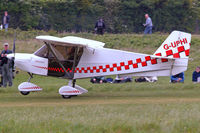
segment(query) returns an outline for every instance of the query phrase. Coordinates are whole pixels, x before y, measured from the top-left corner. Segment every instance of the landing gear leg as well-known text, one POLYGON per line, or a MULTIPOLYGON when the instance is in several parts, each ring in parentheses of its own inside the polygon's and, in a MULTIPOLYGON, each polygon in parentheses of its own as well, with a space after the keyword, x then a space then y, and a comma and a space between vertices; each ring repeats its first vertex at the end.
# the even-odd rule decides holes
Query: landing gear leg
POLYGON ((29 72, 28 71, 29 76, 30 76, 28 80, 29 83, 30 81, 33 77, 33 74, 29 72))
POLYGON ((72 84, 73 82, 72 87, 75 87, 76 79, 73 79, 72 84))
MULTIPOLYGON (((75 88, 76 79, 73 79, 72 84, 73 82, 72 87, 75 88)), ((77 96, 78 95, 73 95, 73 97, 77 96)))
MULTIPOLYGON (((27 95, 31 92, 27 91, 21 91, 19 92, 23 95, 27 95)), ((29 83, 32 78, 33 78, 33 74, 28 72, 29 76, 30 76, 28 80, 29 83)))

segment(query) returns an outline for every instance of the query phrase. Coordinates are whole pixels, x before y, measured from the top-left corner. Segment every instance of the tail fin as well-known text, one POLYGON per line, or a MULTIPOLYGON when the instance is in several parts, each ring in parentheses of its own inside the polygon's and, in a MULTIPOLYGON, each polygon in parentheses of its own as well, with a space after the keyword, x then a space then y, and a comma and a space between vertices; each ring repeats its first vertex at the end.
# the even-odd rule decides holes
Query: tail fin
POLYGON ((154 54, 154 55, 159 56, 165 57, 180 58, 188 58, 189 56, 190 45, 191 39, 191 34, 179 31, 173 31, 168 37, 157 50, 154 54))

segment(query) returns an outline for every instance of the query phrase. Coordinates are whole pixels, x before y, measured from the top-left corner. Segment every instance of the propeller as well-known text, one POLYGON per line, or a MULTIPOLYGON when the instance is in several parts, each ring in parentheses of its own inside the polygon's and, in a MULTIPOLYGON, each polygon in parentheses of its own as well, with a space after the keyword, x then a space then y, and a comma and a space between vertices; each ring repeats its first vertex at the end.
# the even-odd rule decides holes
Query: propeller
MULTIPOLYGON (((15 30, 14 37, 13 46, 13 50, 12 51, 14 55, 12 59, 11 58, 12 64, 13 72, 15 72, 15 53, 16 45, 15 47, 16 36, 16 32, 15 30)), ((16 71, 16 73, 17 73, 17 72, 16 71)))
POLYGON ((13 46, 13 50, 12 50, 14 54, 14 60, 15 58, 15 51, 16 47, 15 46, 16 36, 16 32, 15 30, 14 37, 13 46))

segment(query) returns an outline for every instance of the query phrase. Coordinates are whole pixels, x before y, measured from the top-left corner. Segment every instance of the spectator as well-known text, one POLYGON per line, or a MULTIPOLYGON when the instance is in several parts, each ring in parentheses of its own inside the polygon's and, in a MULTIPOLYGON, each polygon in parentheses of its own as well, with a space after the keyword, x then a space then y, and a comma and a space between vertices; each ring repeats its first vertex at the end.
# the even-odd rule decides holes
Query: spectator
POLYGON ((13 52, 7 48, 9 48, 9 44, 8 43, 4 43, 4 49, 1 53, 1 57, 2 61, 1 64, 2 68, 3 82, 3 87, 7 87, 7 83, 9 83, 9 86, 12 86, 12 82, 13 76, 12 69, 13 65, 11 60, 7 58, 7 54, 9 54, 13 52))
POLYGON ((114 83, 121 83, 132 82, 132 78, 127 76, 120 76, 118 74, 113 82, 114 83))
POLYGON ((4 12, 4 17, 2 19, 2 23, 4 29, 5 27, 5 31, 7 31, 9 24, 10 17, 9 16, 7 11, 4 12))
POLYGON ((144 35, 145 33, 145 35, 148 34, 152 34, 152 28, 153 26, 152 21, 148 14, 145 14, 146 23, 142 25, 146 26, 145 27, 144 35))
POLYGON ((105 77, 103 76, 98 76, 100 77, 95 77, 91 78, 90 82, 95 83, 101 83, 99 84, 106 83, 107 82, 105 77))
POLYGON ((145 77, 140 77, 135 79, 135 82, 156 82, 158 80, 156 76, 147 76, 145 77))
POLYGON ((148 76, 144 78, 147 80, 145 81, 150 82, 156 82, 158 80, 156 76, 148 76))
POLYGON ((183 83, 184 81, 184 72, 171 76, 171 83, 179 83, 177 82, 183 83))
POLYGON ((135 81, 136 82, 144 82, 148 81, 144 78, 146 77, 138 77, 140 78, 136 78, 135 81))
POLYGON ((196 70, 193 72, 192 77, 192 81, 195 82, 200 82, 200 67, 196 67, 196 70))
POLYGON ((95 27, 95 32, 98 34, 103 35, 104 33, 105 28, 105 24, 102 18, 101 18, 96 22, 95 27))

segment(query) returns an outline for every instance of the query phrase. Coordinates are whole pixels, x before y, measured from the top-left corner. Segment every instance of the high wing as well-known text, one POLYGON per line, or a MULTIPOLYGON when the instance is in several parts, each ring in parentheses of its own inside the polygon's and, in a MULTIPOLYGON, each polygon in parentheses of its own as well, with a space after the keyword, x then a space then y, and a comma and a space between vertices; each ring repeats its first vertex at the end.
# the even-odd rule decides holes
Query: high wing
POLYGON ((105 43, 93 40, 83 38, 79 37, 69 36, 61 38, 52 36, 37 36, 36 39, 49 43, 57 45, 68 46, 76 46, 83 47, 98 48, 103 48, 105 44, 105 43))

